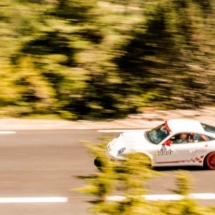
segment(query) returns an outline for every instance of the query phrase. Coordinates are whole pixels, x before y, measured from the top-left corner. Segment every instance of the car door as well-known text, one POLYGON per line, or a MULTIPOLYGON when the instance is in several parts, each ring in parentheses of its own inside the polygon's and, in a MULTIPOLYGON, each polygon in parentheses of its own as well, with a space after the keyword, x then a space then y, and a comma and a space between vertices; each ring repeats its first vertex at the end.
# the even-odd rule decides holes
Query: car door
MULTIPOLYGON (((196 152, 195 147, 196 147, 194 143, 183 142, 179 142, 180 137, 182 133, 179 133, 174 135, 168 139, 163 142, 165 143, 161 145, 159 150, 156 156, 155 163, 157 165, 177 165, 177 164, 181 165, 187 163, 195 156, 196 152)), ((191 134, 187 133, 186 133, 188 137, 191 134)))
POLYGON ((156 164, 165 165, 195 165, 199 163, 202 163, 204 156, 207 150, 209 140, 210 141, 215 140, 215 138, 211 137, 208 136, 204 134, 198 133, 193 134, 187 133, 188 136, 193 138, 187 140, 187 142, 177 142, 177 138, 182 134, 179 134, 172 136, 169 140, 165 141, 165 145, 162 145, 160 151, 156 157, 156 164))
POLYGON ((198 148, 201 148, 200 143, 196 143, 190 142, 191 143, 186 143, 172 144, 172 151, 174 151, 178 156, 178 163, 183 164, 185 164, 193 162, 195 158, 198 148))
POLYGON ((165 139, 162 143, 158 145, 158 150, 156 151, 155 160, 155 165, 162 165, 160 166, 166 165, 170 165, 174 163, 178 163, 179 159, 180 159, 179 154, 176 147, 172 144, 172 138, 174 138, 174 136, 173 136, 168 139, 165 139))

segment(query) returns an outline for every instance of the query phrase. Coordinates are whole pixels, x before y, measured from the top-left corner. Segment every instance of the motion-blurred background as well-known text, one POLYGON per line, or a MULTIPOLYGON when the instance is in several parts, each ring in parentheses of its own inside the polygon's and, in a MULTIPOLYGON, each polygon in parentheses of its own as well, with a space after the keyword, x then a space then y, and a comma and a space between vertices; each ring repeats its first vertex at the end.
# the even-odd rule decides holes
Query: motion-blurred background
POLYGON ((214 105, 215 93, 215 1, 211 0, 110 0, 103 1, 90 0, 5 0, 0 2, 0 116, 21 117, 28 116, 47 115, 68 119, 92 119, 121 117, 127 114, 139 112, 149 108, 168 109, 193 109, 214 105))

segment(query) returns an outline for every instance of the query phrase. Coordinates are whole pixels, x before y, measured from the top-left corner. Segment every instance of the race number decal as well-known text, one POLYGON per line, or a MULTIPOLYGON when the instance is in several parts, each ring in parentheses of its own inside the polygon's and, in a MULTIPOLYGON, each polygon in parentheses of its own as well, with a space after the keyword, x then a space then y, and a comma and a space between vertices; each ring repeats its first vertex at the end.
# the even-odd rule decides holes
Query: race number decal
POLYGON ((167 149, 165 146, 161 146, 163 147, 158 151, 158 155, 168 155, 172 154, 172 150, 171 149, 167 149))

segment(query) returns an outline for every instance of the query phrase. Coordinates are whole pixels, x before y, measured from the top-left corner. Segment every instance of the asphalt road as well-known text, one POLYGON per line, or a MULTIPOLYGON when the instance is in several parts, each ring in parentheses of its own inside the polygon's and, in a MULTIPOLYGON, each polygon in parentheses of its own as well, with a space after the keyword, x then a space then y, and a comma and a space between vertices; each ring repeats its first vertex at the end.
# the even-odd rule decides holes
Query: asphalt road
MULTIPOLYGON (((93 164, 94 157, 87 153, 83 147, 81 141, 86 140, 95 142, 103 135, 95 130, 47 130, 45 131, 17 131, 17 134, 0 135, 0 198, 11 197, 52 197, 57 196, 68 197, 68 203, 40 203, 0 204, 0 214, 5 215, 88 215, 87 209, 89 206, 90 197, 74 192, 72 189, 82 186, 84 182, 76 177, 86 175, 96 172, 96 168, 93 164)), ((187 169, 193 177, 194 183, 193 188, 193 192, 200 193, 215 193, 215 171, 203 170, 200 168, 191 168, 187 169)), ((170 193, 170 190, 175 188, 173 169, 157 169, 165 175, 153 180, 149 184, 150 193, 157 194, 170 193)), ((201 203, 208 205, 215 204, 215 201, 207 201, 201 203)))

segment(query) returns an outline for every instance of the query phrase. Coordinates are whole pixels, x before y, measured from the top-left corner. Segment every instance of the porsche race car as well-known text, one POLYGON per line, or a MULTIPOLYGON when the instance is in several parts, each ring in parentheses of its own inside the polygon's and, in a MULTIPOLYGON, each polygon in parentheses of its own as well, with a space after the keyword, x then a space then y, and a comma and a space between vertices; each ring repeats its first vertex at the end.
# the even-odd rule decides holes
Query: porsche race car
POLYGON ((124 159, 126 154, 139 152, 145 154, 150 158, 152 167, 175 166, 205 166, 211 169, 215 169, 215 127, 200 122, 195 120, 187 119, 173 119, 165 122, 157 127, 152 129, 140 130, 131 130, 125 131, 108 143, 106 150, 111 159, 124 159))

